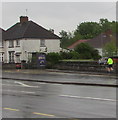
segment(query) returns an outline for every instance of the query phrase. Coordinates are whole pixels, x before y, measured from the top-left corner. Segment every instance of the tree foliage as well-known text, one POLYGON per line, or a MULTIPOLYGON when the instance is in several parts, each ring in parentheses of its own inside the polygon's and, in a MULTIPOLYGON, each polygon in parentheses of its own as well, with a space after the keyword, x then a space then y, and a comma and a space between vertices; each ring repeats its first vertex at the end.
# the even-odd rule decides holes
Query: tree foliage
POLYGON ((117 41, 114 40, 110 41, 108 44, 107 42, 103 49, 104 56, 112 56, 117 55, 118 47, 116 46, 116 42, 117 41))
POLYGON ((75 51, 79 53, 80 60, 81 59, 96 59, 100 58, 98 51, 92 47, 87 43, 80 43, 75 49, 75 51))
POLYGON ((98 23, 94 22, 83 22, 85 23, 81 23, 78 27, 77 25, 77 28, 75 32, 75 35, 80 34, 84 40, 85 39, 92 38, 98 35, 101 31, 101 27, 98 23))

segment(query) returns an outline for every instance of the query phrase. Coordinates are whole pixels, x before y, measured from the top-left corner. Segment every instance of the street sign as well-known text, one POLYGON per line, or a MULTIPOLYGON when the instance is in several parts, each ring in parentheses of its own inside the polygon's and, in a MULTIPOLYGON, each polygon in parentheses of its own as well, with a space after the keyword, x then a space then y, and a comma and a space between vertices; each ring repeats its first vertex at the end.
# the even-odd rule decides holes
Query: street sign
POLYGON ((41 66, 45 66, 46 64, 46 58, 45 54, 39 54, 38 59, 38 65, 41 66))

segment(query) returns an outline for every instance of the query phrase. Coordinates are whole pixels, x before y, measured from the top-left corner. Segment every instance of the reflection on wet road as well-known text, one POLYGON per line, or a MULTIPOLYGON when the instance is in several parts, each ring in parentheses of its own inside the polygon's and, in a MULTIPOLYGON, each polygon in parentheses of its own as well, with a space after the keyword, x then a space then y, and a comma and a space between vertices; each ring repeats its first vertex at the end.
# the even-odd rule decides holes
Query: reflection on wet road
POLYGON ((116 89, 111 87, 105 87, 81 86, 69 85, 53 84, 34 82, 23 81, 11 80, 6 80, 4 79, 2 83, 3 88, 2 93, 3 91, 3 95, 2 100, 3 100, 2 105, 3 113, 3 117, 10 118, 10 117, 15 118, 73 118, 71 117, 78 118, 107 118, 116 117, 116 89))

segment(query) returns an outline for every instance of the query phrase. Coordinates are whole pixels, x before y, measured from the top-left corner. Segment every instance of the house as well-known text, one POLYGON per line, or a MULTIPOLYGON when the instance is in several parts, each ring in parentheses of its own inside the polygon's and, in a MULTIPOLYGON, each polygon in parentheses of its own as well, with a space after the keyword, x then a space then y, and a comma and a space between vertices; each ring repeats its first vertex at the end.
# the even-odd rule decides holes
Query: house
POLYGON ((28 17, 26 16, 21 16, 20 18, 20 22, 17 23, 11 27, 7 30, 6 29, 5 35, 5 39, 4 52, 5 50, 4 61, 6 63, 21 63, 21 61, 26 61, 26 62, 31 59, 33 54, 37 52, 47 53, 52 52, 59 52, 60 50, 60 37, 54 34, 54 31, 50 31, 46 29, 32 21, 29 21, 28 17))
POLYGON ((103 54, 103 49, 104 45, 112 40, 116 39, 116 36, 112 34, 113 33, 109 30, 107 31, 103 33, 102 33, 94 38, 93 39, 89 39, 79 40, 74 43, 66 48, 68 48, 68 49, 72 50, 78 45, 81 43, 87 43, 91 46, 98 50, 100 55, 102 56, 103 54))
POLYGON ((0 29, 0 62, 3 62, 4 60, 4 37, 5 29, 4 31, 1 27, 0 29))

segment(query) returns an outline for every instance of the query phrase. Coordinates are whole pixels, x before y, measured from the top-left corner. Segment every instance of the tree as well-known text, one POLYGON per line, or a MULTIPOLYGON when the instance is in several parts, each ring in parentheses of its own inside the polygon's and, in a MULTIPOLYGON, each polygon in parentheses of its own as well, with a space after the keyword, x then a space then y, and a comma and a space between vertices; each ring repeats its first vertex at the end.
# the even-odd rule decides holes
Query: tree
POLYGON ((72 51, 68 52, 61 52, 60 54, 63 60, 64 59, 79 59, 79 53, 75 51, 72 51))
POLYGON ((62 38, 63 40, 63 38, 68 39, 68 33, 65 31, 63 30, 60 32, 59 33, 62 38))
POLYGON ((105 19, 101 18, 99 22, 99 23, 101 27, 102 32, 104 32, 108 30, 108 29, 112 29, 111 28, 112 23, 107 20, 109 19, 105 19))
POLYGON ((104 56, 108 56, 106 57, 117 55, 118 47, 116 46, 116 42, 117 41, 113 40, 107 43, 106 44, 103 49, 103 52, 104 56))
POLYGON ((61 39, 60 43, 61 41, 60 46, 63 48, 65 48, 67 43, 68 43, 69 37, 68 38, 68 33, 65 31, 63 30, 59 33, 61 37, 61 39))
POLYGON ((77 28, 75 32, 75 36, 77 34, 79 34, 83 36, 83 39, 87 39, 92 38, 98 35, 99 33, 100 35, 101 29, 100 25, 96 22, 83 22, 85 23, 81 23, 78 27, 77 25, 77 28))
POLYGON ((92 47, 87 43, 80 43, 75 49, 76 52, 78 52, 81 59, 96 59, 100 58, 100 57, 97 50, 92 47))

